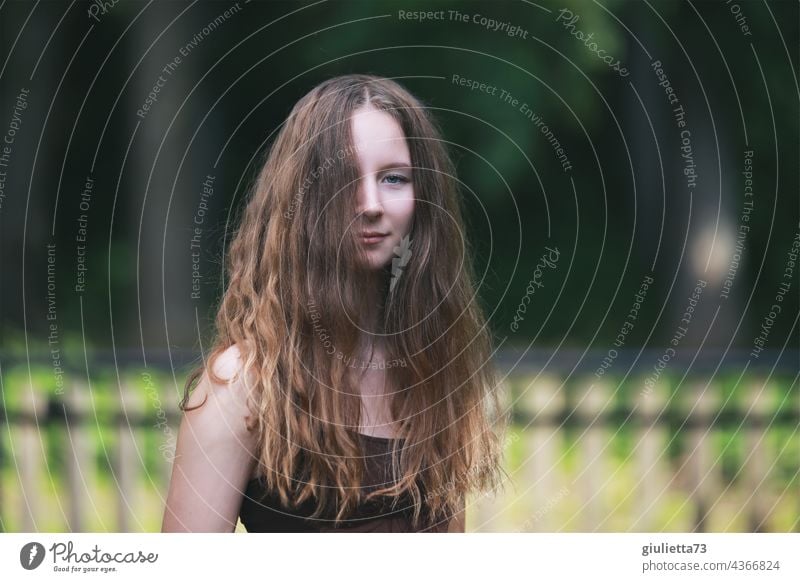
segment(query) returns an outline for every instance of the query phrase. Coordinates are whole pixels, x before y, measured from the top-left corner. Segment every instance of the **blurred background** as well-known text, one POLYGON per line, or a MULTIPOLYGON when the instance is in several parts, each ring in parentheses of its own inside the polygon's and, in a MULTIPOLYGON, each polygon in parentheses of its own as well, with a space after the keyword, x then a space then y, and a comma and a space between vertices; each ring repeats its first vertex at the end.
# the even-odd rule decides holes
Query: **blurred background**
POLYGON ((481 303, 493 328, 502 396, 514 417, 505 445, 508 480, 502 491, 468 500, 467 531, 629 531, 800 532, 800 359, 798 255, 800 248, 798 3, 727 1, 289 2, 1 1, 0 140, 0 531, 159 531, 179 420, 177 408, 186 375, 211 340, 213 315, 223 287, 222 255, 262 157, 295 101, 323 79, 355 71, 395 78, 425 103, 440 122, 461 179, 481 303))

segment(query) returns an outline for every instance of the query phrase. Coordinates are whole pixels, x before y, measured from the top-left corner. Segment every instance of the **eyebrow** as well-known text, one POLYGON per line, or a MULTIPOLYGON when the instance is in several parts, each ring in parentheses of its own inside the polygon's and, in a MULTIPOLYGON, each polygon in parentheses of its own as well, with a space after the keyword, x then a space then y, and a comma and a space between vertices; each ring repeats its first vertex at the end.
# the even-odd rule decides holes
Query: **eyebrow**
POLYGON ((384 164, 377 169, 378 172, 384 171, 390 169, 407 169, 411 170, 413 169, 410 162, 399 161, 395 161, 384 164))

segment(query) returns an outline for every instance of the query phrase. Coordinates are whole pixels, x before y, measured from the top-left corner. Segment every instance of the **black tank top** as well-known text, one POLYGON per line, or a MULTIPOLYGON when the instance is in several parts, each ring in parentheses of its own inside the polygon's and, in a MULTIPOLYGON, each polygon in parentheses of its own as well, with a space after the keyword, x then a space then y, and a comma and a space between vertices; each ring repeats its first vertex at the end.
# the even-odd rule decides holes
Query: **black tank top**
MULTIPOLYGON (((446 520, 432 525, 426 525, 427 509, 423 504, 421 526, 415 530, 412 525, 413 503, 410 496, 405 492, 398 498, 389 497, 375 498, 358 506, 352 515, 338 524, 328 515, 311 519, 317 502, 310 498, 296 508, 287 508, 280 502, 279 495, 266 491, 262 477, 248 481, 239 513, 239 518, 248 532, 345 532, 443 532, 447 530, 448 524, 446 520)), ((363 446, 365 468, 363 490, 364 494, 392 483, 391 468, 392 445, 395 440, 358 433, 363 446)), ((404 439, 396 439, 401 447, 404 439)))

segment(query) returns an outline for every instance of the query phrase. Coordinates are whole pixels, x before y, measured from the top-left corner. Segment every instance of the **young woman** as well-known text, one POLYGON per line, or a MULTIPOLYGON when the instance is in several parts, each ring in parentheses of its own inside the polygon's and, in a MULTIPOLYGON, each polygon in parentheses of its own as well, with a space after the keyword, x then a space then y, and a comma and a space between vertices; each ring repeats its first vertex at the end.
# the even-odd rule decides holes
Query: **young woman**
POLYGON ((322 82, 295 105, 268 154, 229 250, 227 287, 216 319, 217 339, 206 362, 188 378, 162 531, 233 531, 239 517, 247 531, 464 531, 465 495, 493 488, 500 482, 501 445, 506 418, 501 413, 491 361, 491 340, 475 292, 455 173, 438 129, 425 107, 396 81, 369 75, 347 75, 322 82))

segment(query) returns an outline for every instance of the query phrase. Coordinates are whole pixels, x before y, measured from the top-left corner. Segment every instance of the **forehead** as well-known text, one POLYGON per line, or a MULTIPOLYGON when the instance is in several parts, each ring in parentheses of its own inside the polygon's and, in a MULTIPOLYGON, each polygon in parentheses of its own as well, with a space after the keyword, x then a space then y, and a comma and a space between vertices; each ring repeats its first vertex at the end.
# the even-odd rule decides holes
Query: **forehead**
POLYGON ((359 158, 366 160, 375 160, 388 154, 406 158, 406 162, 410 163, 409 153, 404 134, 398 122, 389 114, 371 107, 358 109, 353 115, 351 119, 352 136, 359 158))

